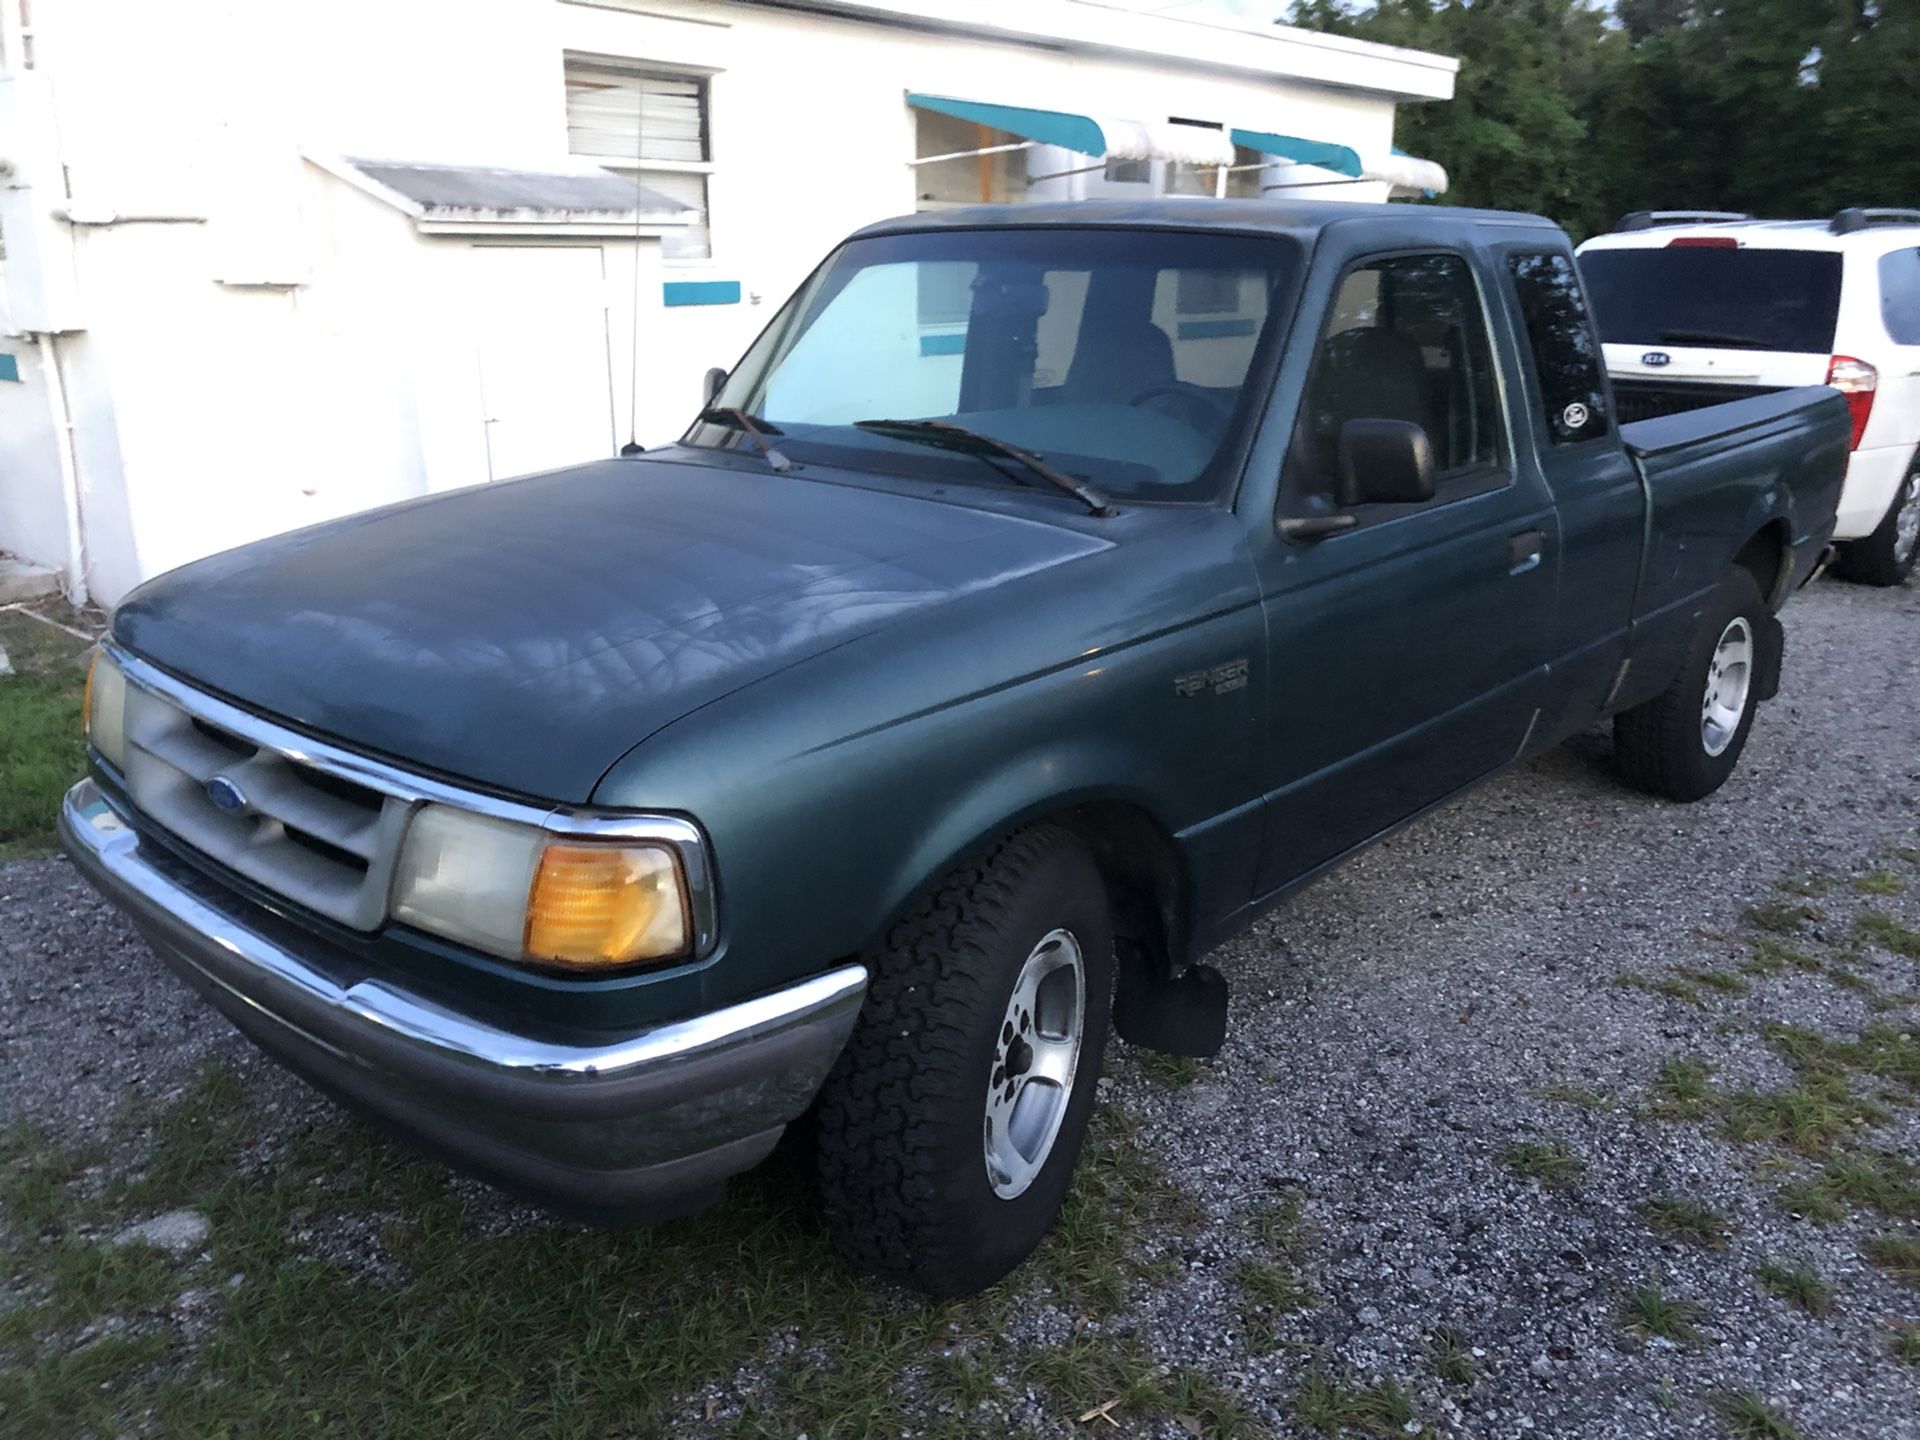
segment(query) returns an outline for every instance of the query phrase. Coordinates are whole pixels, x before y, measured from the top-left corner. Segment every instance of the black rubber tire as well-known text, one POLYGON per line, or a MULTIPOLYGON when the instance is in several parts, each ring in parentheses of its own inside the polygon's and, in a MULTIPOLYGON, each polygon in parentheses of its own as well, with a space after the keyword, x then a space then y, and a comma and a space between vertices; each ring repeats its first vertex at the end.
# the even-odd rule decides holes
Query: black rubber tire
POLYGON ((834 1243, 856 1266, 935 1296, 959 1297, 983 1290, 1023 1262, 1052 1226, 1068 1188, 1090 1117, 1108 1028, 1113 988, 1113 942, 1108 895, 1087 847, 1063 828, 1040 826, 1021 832, 954 871, 866 957, 870 989, 855 1031, 824 1086, 817 1110, 817 1161, 825 1215, 834 1243), (1036 943, 1058 926, 1070 930, 1083 948, 1086 988, 1083 1042, 1068 1107, 1048 1159, 1026 1190, 1010 1200, 997 1195, 988 1177, 983 1141, 986 1095, 996 1043, 1015 981, 1036 943))
POLYGON ((1833 569, 1841 578, 1873 586, 1888 587, 1900 585, 1913 574, 1920 555, 1920 543, 1910 544, 1903 553, 1899 545, 1897 526, 1899 512, 1916 486, 1920 486, 1920 464, 1916 464, 1902 482, 1879 526, 1867 537, 1838 544, 1833 569))
POLYGON ((1702 738, 1702 709, 1712 658, 1725 628, 1737 617, 1745 616, 1756 640, 1756 672, 1768 609, 1752 573, 1739 567, 1729 574, 1704 608, 1696 634, 1673 681, 1659 697, 1614 716, 1615 765, 1624 780, 1636 788, 1677 801, 1692 802, 1714 793, 1731 774, 1746 744, 1758 706, 1758 684, 1749 687, 1744 711, 1730 743, 1718 756, 1709 753, 1702 738))

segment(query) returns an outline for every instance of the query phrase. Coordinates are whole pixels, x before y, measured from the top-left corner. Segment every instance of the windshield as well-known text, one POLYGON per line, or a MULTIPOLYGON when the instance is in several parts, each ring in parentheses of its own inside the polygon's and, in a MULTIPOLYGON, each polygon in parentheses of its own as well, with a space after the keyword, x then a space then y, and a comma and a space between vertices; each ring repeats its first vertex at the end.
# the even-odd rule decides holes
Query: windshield
MULTIPOLYGON (((1212 501, 1228 490, 1235 437, 1264 389, 1258 382, 1289 312, 1300 252, 1286 238, 1090 227, 1007 228, 884 236, 850 242, 830 258, 757 341, 713 403, 751 415, 795 464, 815 461, 891 475, 1059 491, 987 448, 909 427, 862 429, 873 421, 939 420, 1019 448, 1112 499, 1212 501)), ((739 427, 708 420, 688 431, 689 444, 733 448, 744 441, 739 427)))
POLYGON ((1578 259, 1602 338, 1607 343, 1649 346, 1673 345, 1789 352, 1830 352, 1834 340, 1841 281, 1841 257, 1837 252, 1760 248, 1684 246, 1590 250, 1578 259))

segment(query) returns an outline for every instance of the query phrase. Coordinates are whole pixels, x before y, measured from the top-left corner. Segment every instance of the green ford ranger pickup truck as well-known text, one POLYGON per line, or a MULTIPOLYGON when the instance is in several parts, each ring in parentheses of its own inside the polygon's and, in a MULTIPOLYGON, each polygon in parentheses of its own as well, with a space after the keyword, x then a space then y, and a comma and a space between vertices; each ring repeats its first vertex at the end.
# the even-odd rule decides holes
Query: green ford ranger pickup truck
POLYGON ((557 1207, 613 1220, 654 1219, 706 1204, 811 1111, 826 1217, 855 1263, 940 1295, 976 1290, 1021 1262, 1052 1224, 1082 1145, 1108 1034, 1190 1055, 1219 1048, 1229 1007, 1205 953, 1332 864, 1447 798, 1609 716, 1624 779, 1679 801, 1707 796, 1727 777, 1781 671, 1779 608, 1826 552, 1851 433, 1844 399, 1812 387, 1619 426, 1567 238, 1536 217, 1424 207, 1174 200, 950 211, 871 226, 834 251, 771 322, 677 445, 361 514, 209 558, 148 583, 120 605, 90 681, 90 775, 65 800, 63 838, 77 865, 216 1008, 294 1070, 484 1176, 557 1207))

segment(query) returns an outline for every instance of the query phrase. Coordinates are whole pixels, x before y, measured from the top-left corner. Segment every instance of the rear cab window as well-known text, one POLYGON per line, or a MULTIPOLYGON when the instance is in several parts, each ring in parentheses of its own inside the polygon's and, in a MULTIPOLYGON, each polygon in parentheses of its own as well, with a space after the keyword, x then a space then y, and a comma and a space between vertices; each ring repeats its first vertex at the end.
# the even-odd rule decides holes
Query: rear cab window
POLYGON ((1836 251, 1687 243, 1683 241, 1660 247, 1603 248, 1585 251, 1578 262, 1604 343, 1643 346, 1685 346, 1792 353, 1832 353, 1840 299, 1843 257, 1836 251))
POLYGON ((1565 252, 1510 252, 1506 262, 1510 282, 1524 324, 1540 394, 1541 419, 1553 444, 1571 444, 1604 437, 1610 430, 1611 406, 1603 357, 1574 262, 1565 252))

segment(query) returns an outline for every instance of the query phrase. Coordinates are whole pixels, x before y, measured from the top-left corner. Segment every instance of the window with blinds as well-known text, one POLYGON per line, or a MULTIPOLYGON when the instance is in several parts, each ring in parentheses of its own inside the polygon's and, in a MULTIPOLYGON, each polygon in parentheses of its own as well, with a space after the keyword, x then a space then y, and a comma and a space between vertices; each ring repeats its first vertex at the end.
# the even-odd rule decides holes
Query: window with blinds
POLYGON ((568 60, 565 73, 570 153, 590 159, 696 211, 698 220, 683 230, 669 231, 663 240, 663 256, 669 260, 707 258, 711 253, 708 219, 708 178, 711 171, 707 118, 708 100, 706 78, 606 63, 568 60))

